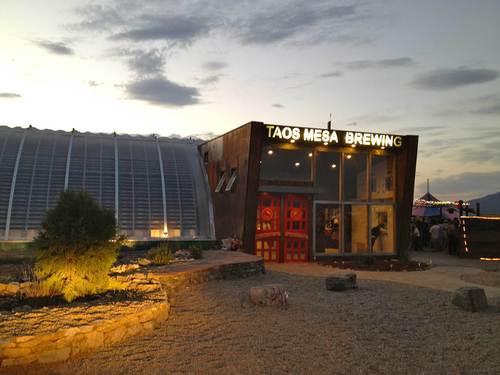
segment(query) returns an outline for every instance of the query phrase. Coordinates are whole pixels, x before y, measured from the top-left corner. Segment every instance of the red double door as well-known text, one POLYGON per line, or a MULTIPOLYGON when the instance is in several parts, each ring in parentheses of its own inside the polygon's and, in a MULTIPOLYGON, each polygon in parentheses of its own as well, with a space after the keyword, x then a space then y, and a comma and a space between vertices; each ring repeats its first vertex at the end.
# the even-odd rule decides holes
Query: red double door
POLYGON ((304 262, 308 261, 309 246, 309 200, 304 196, 299 195, 262 193, 258 196, 257 209, 256 230, 255 251, 256 255, 261 256, 267 261, 278 262, 304 262))

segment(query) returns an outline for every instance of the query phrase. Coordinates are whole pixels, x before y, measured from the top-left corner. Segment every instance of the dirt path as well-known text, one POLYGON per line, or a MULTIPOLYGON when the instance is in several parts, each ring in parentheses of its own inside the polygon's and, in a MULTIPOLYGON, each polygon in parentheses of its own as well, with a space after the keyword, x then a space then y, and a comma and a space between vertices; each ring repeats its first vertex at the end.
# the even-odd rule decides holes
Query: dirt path
POLYGON ((359 290, 339 293, 325 291, 323 278, 270 272, 266 275, 242 280, 215 281, 182 291, 177 295, 170 319, 152 334, 101 350, 88 356, 49 366, 11 369, 0 374, 195 374, 473 374, 500 374, 500 314, 491 312, 473 314, 464 312, 450 304, 450 293, 395 283, 362 279, 359 290), (267 283, 283 283, 290 293, 290 306, 288 310, 271 307, 253 307, 244 309, 239 306, 239 293, 252 286, 267 283))

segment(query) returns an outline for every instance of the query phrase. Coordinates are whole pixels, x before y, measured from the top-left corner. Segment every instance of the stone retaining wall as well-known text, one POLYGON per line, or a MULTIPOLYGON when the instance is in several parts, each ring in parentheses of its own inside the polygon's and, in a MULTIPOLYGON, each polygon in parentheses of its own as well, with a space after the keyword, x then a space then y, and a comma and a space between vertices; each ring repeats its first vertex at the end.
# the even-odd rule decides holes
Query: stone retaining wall
POLYGON ((256 260, 258 261, 225 264, 215 265, 211 267, 203 268, 198 270, 170 273, 164 273, 160 271, 152 271, 148 273, 147 278, 149 279, 158 280, 166 290, 170 293, 184 285, 193 285, 215 280, 244 278, 265 273, 264 260, 256 260))
POLYGON ((13 296, 17 294, 17 293, 30 288, 32 284, 31 282, 21 282, 23 283, 15 282, 12 282, 8 283, 0 283, 0 296, 13 296))
MULTIPOLYGON (((162 322, 168 319, 170 308, 166 295, 161 301, 133 314, 110 320, 105 320, 89 325, 58 330, 54 333, 34 336, 19 336, 6 339, 0 339, 0 367, 38 363, 47 363, 66 360, 72 356, 89 351, 102 346, 117 343, 129 337, 152 330, 162 322)), ((120 281, 126 284, 128 288, 144 291, 151 291, 158 288, 157 282, 160 282, 166 291, 170 292, 183 285, 191 285, 198 284, 212 280, 244 278, 255 275, 265 273, 264 263, 263 259, 249 262, 231 263, 225 263, 173 273, 168 271, 152 270, 142 275, 138 273, 116 277, 120 281)), ((18 292, 21 285, 16 285, 18 292)), ((154 291, 156 297, 159 291, 154 291)), ((15 286, 11 286, 12 292, 15 286)))
POLYGON ((168 318, 170 309, 166 296, 163 300, 133 314, 111 320, 107 320, 88 325, 59 330, 53 333, 35 336, 19 336, 0 341, 0 367, 38 363, 47 363, 65 360, 72 356, 89 351, 102 346, 119 342, 127 338, 150 331, 168 318))

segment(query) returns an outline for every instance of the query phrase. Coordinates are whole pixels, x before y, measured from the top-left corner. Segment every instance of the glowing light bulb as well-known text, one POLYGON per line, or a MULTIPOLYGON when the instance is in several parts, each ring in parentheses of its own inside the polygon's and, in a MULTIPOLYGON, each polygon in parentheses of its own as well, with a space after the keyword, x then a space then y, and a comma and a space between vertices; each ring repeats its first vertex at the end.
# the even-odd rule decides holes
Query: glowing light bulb
POLYGON ((357 146, 354 144, 352 144, 351 147, 354 148, 357 146))
POLYGON ((351 159, 352 155, 348 155, 350 154, 346 155, 346 157, 347 159, 351 159))
POLYGON ((271 155, 275 152, 274 151, 270 149, 269 151, 268 149, 268 154, 271 155))
POLYGON ((295 167, 299 167, 300 166, 300 162, 296 162, 294 163, 295 167))
POLYGON ((314 156, 313 155, 313 153, 311 152, 307 155, 310 157, 314 156))
POLYGON ((336 168, 336 164, 333 164, 332 163, 331 168, 335 169, 333 168, 336 168))
POLYGON ((295 143, 295 140, 293 139, 289 141, 292 143, 295 143))

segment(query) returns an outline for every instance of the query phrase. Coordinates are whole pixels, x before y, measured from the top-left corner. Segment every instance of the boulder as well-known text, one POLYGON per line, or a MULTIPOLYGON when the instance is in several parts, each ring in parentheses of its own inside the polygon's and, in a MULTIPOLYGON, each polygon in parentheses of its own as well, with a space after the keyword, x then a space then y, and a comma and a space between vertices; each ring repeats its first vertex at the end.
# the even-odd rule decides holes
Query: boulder
POLYGON ((249 294, 250 302, 255 305, 259 305, 266 306, 271 305, 288 306, 288 293, 281 284, 273 284, 271 285, 265 285, 251 288, 249 294))
POLYGON ((137 261, 137 263, 141 266, 147 266, 151 264, 152 263, 149 259, 145 258, 139 258, 137 261))
POLYGON ((487 299, 483 288, 468 286, 467 287, 463 287, 456 290, 453 296, 452 301, 453 304, 467 311, 474 312, 483 311, 487 309, 488 307, 487 299))
POLYGON ((357 277, 355 273, 348 273, 346 274, 336 275, 330 276, 325 279, 325 285, 327 290, 340 291, 344 291, 350 289, 357 289, 357 277))

